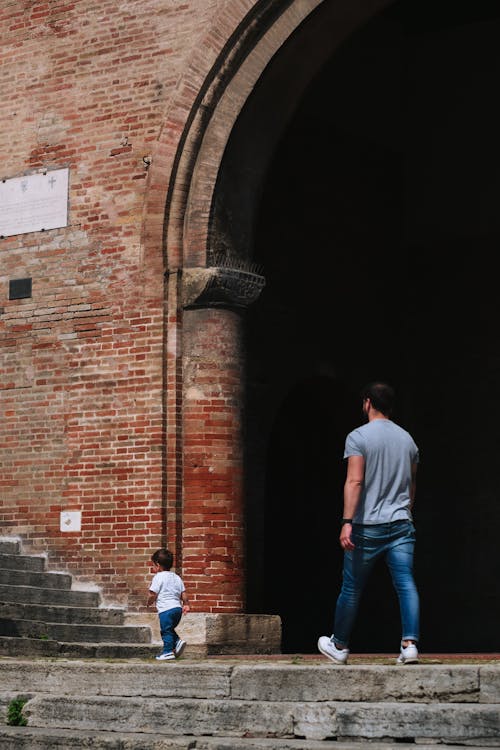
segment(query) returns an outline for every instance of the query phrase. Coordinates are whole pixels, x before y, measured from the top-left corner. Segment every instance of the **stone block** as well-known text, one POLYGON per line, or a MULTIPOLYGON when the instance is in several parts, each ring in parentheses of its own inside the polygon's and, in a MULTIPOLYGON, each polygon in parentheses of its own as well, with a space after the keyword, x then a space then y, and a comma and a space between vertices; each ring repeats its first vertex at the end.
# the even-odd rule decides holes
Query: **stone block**
POLYGON ((0 553, 5 554, 18 554, 21 549, 21 539, 17 537, 0 537, 0 553))
POLYGON ((337 714, 336 704, 332 703, 303 703, 295 704, 293 709, 294 727, 294 734, 300 737, 304 737, 309 740, 325 740, 329 738, 336 738, 338 731, 336 718, 337 714))
POLYGON ((72 579, 70 575, 64 573, 54 572, 47 572, 25 571, 5 569, 0 568, 0 583, 4 585, 13 586, 13 585, 22 586, 40 587, 46 589, 69 590, 71 587, 72 579))
POLYGON ((225 654, 263 654, 280 653, 281 641, 281 622, 280 617, 273 615, 204 613, 189 613, 181 621, 176 631, 190 645, 204 646, 206 655, 225 654))
POLYGON ((157 644, 161 644, 162 640, 160 630, 158 614, 156 612, 148 613, 130 613, 126 612, 124 616, 124 622, 126 625, 141 626, 146 626, 150 628, 151 634, 151 642, 157 644))
POLYGON ((0 545, 0 565, 4 568, 14 570, 42 572, 45 570, 46 562, 46 557, 41 555, 37 556, 30 556, 11 553, 2 553, 0 545))
POLYGON ((500 669, 498 665, 486 665, 479 668, 480 692, 480 703, 493 703, 500 704, 500 669))
POLYGON ((349 667, 320 664, 316 667, 297 665, 256 664, 235 666, 231 678, 232 697, 244 700, 299 701, 394 701, 401 700, 418 702, 441 701, 454 701, 479 702, 479 686, 478 667, 469 665, 456 667, 440 666, 416 666, 409 669, 373 665, 349 667))
POLYGON ((497 706, 481 705, 465 706, 458 704, 364 703, 319 702, 315 703, 267 702, 230 700, 170 699, 151 698, 100 696, 48 696, 38 695, 25 706, 25 713, 31 726, 121 732, 140 732, 164 735, 209 735, 231 737, 304 737, 311 740, 325 740, 336 737, 341 740, 366 741, 391 739, 397 741, 437 741, 473 744, 490 743, 500 736, 500 718, 497 706))
POLYGON ((3 601, 40 604, 57 606, 92 607, 98 606, 100 602, 100 596, 98 592, 94 591, 87 591, 71 589, 45 588, 40 588, 26 585, 22 586, 10 583, 4 584, 0 582, 0 597, 3 601))
POLYGON ((71 750, 80 750, 84 748, 95 750, 188 750, 194 746, 192 739, 181 737, 160 737, 138 733, 126 733, 83 731, 31 727, 3 727, 0 734, 0 750, 7 750, 71 750))
MULTIPOLYGON (((6 724, 8 706, 13 698, 16 697, 14 694, 7 692, 2 692, 0 695, 0 725, 6 724)), ((8 686, 2 685, 2 691, 8 691, 8 686)))
POLYGON ((209 734, 227 736, 294 736, 293 706, 286 704, 263 703, 258 706, 253 702, 214 700, 171 700, 167 702, 159 699, 140 700, 136 698, 119 698, 107 696, 91 698, 59 696, 37 696, 26 705, 25 710, 29 723, 41 727, 107 730, 118 732, 142 732, 154 734, 174 735, 179 734, 196 736, 209 734))
POLYGON ((3 690, 15 692, 21 690, 23 681, 20 677, 20 669, 29 676, 30 691, 58 695, 101 696, 99 695, 148 697, 221 698, 229 696, 230 692, 229 678, 231 666, 220 664, 203 665, 185 663, 181 664, 135 663, 97 664, 85 661, 59 662, 44 663, 40 662, 20 662, 0 661, 0 680, 3 690))
POLYGON ((500 713, 497 706, 468 705, 460 704, 415 704, 414 703, 337 703, 338 738, 345 739, 368 740, 390 738, 397 740, 432 739, 458 743, 497 739, 500 735, 500 713))
MULTIPOLYGON (((294 737, 290 738, 224 738, 204 737, 196 739, 196 750, 394 750, 393 745, 370 744, 369 748, 352 743, 339 743, 335 740, 313 740, 294 737)), ((427 750, 425 747, 418 750, 427 750)), ((454 750, 449 748, 446 750, 454 750)))

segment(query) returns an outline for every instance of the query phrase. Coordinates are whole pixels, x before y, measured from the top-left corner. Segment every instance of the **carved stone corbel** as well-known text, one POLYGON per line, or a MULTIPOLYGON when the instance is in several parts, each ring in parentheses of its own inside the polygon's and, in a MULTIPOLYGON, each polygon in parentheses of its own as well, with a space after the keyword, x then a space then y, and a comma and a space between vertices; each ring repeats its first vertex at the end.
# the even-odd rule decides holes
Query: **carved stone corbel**
POLYGON ((226 266, 213 266, 206 268, 187 268, 183 270, 182 298, 183 308, 217 307, 236 308, 245 308, 257 300, 265 284, 265 277, 254 272, 238 268, 233 268, 226 266))

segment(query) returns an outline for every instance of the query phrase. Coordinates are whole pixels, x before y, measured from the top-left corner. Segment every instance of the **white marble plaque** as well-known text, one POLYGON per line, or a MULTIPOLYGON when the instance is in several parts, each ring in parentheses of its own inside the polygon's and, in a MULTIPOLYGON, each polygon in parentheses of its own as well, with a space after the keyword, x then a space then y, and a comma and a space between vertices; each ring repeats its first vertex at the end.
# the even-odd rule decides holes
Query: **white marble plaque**
POLYGON ((81 522, 82 516, 81 511, 62 511, 60 514, 60 532, 70 532, 81 531, 81 522))
POLYGON ((68 199, 69 169, 65 168, 10 179, 0 180, 0 237, 4 237, 31 232, 35 232, 64 227, 68 225, 68 199))

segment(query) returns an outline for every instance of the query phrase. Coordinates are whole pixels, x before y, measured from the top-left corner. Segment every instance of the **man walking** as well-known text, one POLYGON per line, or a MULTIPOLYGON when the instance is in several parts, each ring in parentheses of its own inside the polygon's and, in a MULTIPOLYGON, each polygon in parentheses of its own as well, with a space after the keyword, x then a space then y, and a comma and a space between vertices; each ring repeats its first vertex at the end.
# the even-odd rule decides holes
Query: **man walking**
POLYGON ((417 644, 419 637, 419 599, 413 576, 413 562, 415 535, 411 511, 416 491, 416 474, 419 457, 418 450, 410 434, 390 420, 394 399, 394 391, 388 384, 378 382, 367 385, 363 391, 363 412, 369 422, 354 430, 347 436, 344 455, 348 462, 344 493, 344 512, 341 524, 340 543, 344 551, 343 583, 336 605, 333 636, 320 636, 318 643, 318 650, 337 664, 346 664, 349 653, 348 645, 365 582, 377 559, 384 556, 399 600, 402 628, 401 648, 397 663, 409 664, 418 662, 417 644))

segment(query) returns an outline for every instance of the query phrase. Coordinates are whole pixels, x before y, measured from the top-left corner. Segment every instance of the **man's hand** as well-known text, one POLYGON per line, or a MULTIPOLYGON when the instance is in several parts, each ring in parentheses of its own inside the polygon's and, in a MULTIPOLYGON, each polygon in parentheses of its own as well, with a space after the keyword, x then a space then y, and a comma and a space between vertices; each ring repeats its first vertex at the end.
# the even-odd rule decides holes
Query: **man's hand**
POLYGON ((346 523, 342 525, 340 536, 340 545, 345 551, 349 550, 353 550, 355 547, 351 539, 352 529, 352 524, 346 523))

